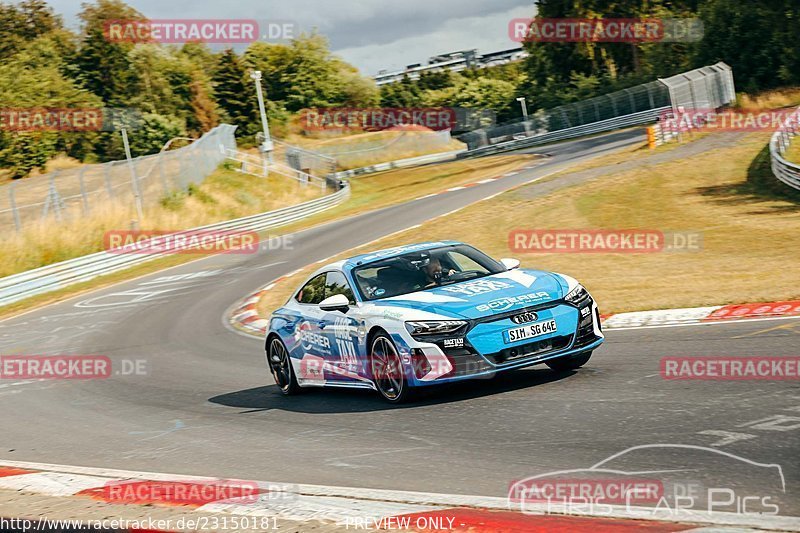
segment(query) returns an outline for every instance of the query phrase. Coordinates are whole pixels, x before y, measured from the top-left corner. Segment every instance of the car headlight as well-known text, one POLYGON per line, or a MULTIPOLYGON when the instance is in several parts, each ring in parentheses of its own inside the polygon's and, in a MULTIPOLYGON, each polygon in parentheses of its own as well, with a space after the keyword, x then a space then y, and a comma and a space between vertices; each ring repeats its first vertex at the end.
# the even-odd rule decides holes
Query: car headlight
POLYGON ((568 302, 575 304, 581 303, 589 297, 589 293, 583 286, 579 284, 566 295, 564 299, 568 302))
POLYGON ((404 324, 411 335, 437 335, 454 333, 468 324, 465 320, 436 320, 432 321, 409 321, 404 324))

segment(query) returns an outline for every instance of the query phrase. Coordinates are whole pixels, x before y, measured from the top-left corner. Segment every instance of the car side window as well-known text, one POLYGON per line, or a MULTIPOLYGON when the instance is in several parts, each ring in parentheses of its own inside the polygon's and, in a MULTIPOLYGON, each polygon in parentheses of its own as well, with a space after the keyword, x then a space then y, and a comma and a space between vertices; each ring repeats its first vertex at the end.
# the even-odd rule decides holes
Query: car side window
POLYGON ((355 301, 353 293, 343 273, 338 271, 332 271, 327 273, 327 277, 325 285, 325 298, 328 298, 334 295, 343 294, 347 297, 350 304, 355 304, 355 301))
POLYGON ((313 278, 300 289, 295 297, 298 302, 305 304, 319 304, 325 297, 325 284, 326 274, 324 273, 313 278))

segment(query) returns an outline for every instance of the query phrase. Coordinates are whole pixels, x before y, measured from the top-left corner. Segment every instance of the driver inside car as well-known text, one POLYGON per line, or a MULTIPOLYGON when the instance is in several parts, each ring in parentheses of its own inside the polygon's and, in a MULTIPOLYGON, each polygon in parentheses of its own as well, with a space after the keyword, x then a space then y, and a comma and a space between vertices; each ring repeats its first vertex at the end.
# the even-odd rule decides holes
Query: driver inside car
POLYGON ((443 269, 440 259, 436 256, 431 257, 429 262, 423 269, 425 273, 426 279, 424 287, 426 289, 440 284, 443 278, 445 278, 455 273, 455 271, 451 269, 443 269))

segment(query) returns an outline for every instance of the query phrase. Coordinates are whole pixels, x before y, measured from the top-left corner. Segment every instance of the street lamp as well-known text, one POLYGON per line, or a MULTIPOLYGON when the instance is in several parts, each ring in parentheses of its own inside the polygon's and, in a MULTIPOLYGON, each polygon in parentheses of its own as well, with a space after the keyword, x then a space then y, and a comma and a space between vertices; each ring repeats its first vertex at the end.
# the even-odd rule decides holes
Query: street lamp
POLYGON ((260 150, 264 159, 264 170, 266 176, 267 170, 267 162, 272 162, 272 157, 273 143, 270 136, 264 101, 261 83, 262 72, 257 70, 251 72, 250 76, 255 82, 256 89, 264 137, 264 141, 260 146, 260 150))
POLYGON ((528 119, 528 112, 526 104, 526 100, 525 97, 518 97, 517 96, 516 101, 520 102, 521 108, 522 110, 523 118, 526 122, 528 119))

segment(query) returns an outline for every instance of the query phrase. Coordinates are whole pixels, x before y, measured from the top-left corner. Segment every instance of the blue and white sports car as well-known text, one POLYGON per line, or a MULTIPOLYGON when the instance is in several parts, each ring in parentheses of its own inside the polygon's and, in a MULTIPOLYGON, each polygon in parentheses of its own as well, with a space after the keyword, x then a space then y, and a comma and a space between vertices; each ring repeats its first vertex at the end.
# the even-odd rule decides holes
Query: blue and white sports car
POLYGON ((389 402, 405 401, 415 388, 474 378, 494 376, 498 372, 544 363, 556 370, 577 369, 588 361, 593 350, 603 342, 597 305, 583 286, 567 275, 519 268, 519 261, 510 258, 496 261, 471 246, 455 241, 414 244, 375 252, 329 264, 313 274, 283 307, 273 313, 266 338, 266 360, 278 387, 286 395, 297 393, 301 387, 328 386, 376 389, 389 402))

